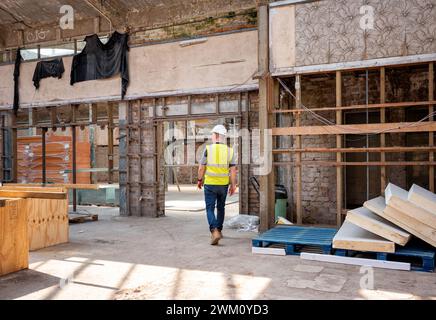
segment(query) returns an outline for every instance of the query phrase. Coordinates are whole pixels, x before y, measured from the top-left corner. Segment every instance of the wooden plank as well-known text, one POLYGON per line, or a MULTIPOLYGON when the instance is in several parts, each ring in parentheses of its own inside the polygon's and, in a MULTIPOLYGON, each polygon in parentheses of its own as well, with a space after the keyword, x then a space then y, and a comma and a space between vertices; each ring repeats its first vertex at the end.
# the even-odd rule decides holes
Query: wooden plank
MULTIPOLYGON (((297 186, 296 197, 297 224, 303 224, 302 201, 302 166, 301 168, 302 156, 300 152, 296 158, 296 162, 297 166, 296 171, 296 182, 297 186)), ((296 82, 295 86, 296 92, 296 109, 302 109, 301 94, 301 76, 297 75, 296 78, 296 82)), ((302 148, 302 139, 301 135, 296 135, 296 147, 300 149, 302 148)), ((301 114, 297 113, 295 117, 296 128, 299 128, 301 124, 301 114)))
POLYGON ((388 220, 419 238, 435 247, 436 247, 436 234, 434 230, 427 226, 423 224, 421 224, 416 220, 407 215, 403 212, 389 206, 385 206, 387 207, 383 210, 384 218, 388 220))
POLYGON ((397 270, 411 271, 411 264, 409 263, 381 260, 357 258, 338 256, 332 255, 328 255, 309 253, 302 253, 300 258, 304 260, 325 262, 334 263, 338 263, 342 264, 351 265, 365 266, 379 268, 397 270))
POLYGON ((357 226, 346 220, 337 233, 333 240, 333 248, 338 249, 342 249, 360 251, 376 252, 391 253, 395 253, 395 243, 391 241, 386 240, 379 236, 357 226))
POLYGON ((421 226, 416 227, 416 220, 413 219, 402 213, 402 212, 387 206, 386 201, 384 197, 379 197, 368 201, 364 203, 364 207, 368 209, 392 223, 426 242, 431 244, 435 247, 436 242, 431 239, 431 229, 429 234, 429 229, 421 226), (414 228, 410 227, 414 224, 414 228))
POLYGON ((279 248, 266 248, 256 247, 252 247, 252 254, 272 255, 282 256, 286 256, 286 252, 285 249, 279 248))
POLYGON ((434 214, 436 214, 436 194, 421 187, 415 184, 414 184, 410 190, 409 189, 408 197, 408 201, 434 214))
POLYGON ((411 237, 411 234, 399 228, 395 225, 374 213, 365 207, 361 207, 353 210, 348 211, 346 219, 348 221, 359 227, 390 241, 403 246, 407 244, 411 237))
POLYGON ((23 198, 27 199, 30 198, 51 199, 65 199, 67 198, 67 194, 63 192, 44 192, 24 191, 0 190, 0 197, 9 198, 23 198))
MULTIPOLYGON (((385 69, 383 66, 380 71, 380 100, 381 104, 385 104, 386 100, 386 74, 385 69)), ((382 165, 381 170, 380 182, 381 186, 381 194, 384 195, 385 190, 387 183, 387 167, 382 165)), ((380 111, 380 123, 386 123, 386 109, 382 108, 380 111)), ((386 143, 386 134, 383 132, 380 136, 380 147, 385 149, 386 143)), ((386 156, 385 152, 382 152, 380 158, 381 162, 386 162, 386 156)))
POLYGON ((427 106, 436 104, 436 103, 433 99, 428 101, 414 102, 386 103, 362 105, 355 105, 336 107, 328 107, 314 108, 310 108, 310 110, 304 109, 298 110, 294 109, 282 110, 274 110, 271 112, 277 114, 288 113, 298 113, 315 112, 319 112, 344 111, 350 111, 372 109, 380 109, 382 110, 388 108, 399 108, 414 107, 427 106))
POLYGON ((432 132, 436 131, 436 124, 435 120, 430 122, 412 123, 396 123, 374 124, 357 124, 349 125, 311 126, 299 127, 277 128, 272 129, 273 136, 290 136, 313 135, 325 135, 348 134, 358 134, 356 135, 369 134, 394 133, 419 132, 432 132))
POLYGON ((339 152, 344 153, 379 153, 394 153, 417 152, 423 152, 436 151, 436 147, 370 147, 368 148, 306 148, 298 149, 294 148, 288 149, 277 149, 273 150, 273 154, 291 153, 295 153, 299 152, 304 153, 335 153, 339 152))
POLYGON ((20 191, 41 192, 66 192, 66 188, 62 187, 56 187, 48 188, 34 185, 36 186, 19 185, 15 186, 6 185, 1 187, 0 186, 0 191, 20 191))
MULTIPOLYGON (((271 77, 269 77, 269 30, 268 23, 269 19, 268 6, 262 4, 258 9, 258 35, 258 66, 259 74, 263 76, 259 80, 259 126, 261 137, 270 127, 269 111, 268 113, 270 98, 270 81, 272 81, 271 77)), ((269 225, 270 214, 269 209, 273 200, 270 197, 269 188, 270 188, 268 175, 264 175, 259 178, 260 188, 261 190, 259 212, 260 210, 260 231, 262 232, 268 230, 270 226, 269 225)), ((261 150, 265 150, 265 146, 264 139, 261 139, 260 146, 261 150)), ((267 153, 264 154, 268 157, 267 153)))
MULTIPOLYGON (((429 101, 433 101, 434 99, 434 64, 433 62, 429 64, 429 101)), ((430 165, 429 170, 429 188, 431 192, 435 192, 435 167, 430 165)), ((429 121, 433 121, 434 120, 434 116, 432 115, 434 111, 434 104, 430 104, 432 105, 429 105, 429 112, 430 116, 429 121)), ((429 136, 429 145, 430 147, 434 146, 434 133, 430 131, 429 136)), ((429 161, 434 161, 434 152, 430 152, 429 157, 429 161)))
POLYGON ((28 214, 26 210, 23 210, 26 200, 22 199, 10 199, 6 201, 6 206, 0 208, 0 276, 28 268, 29 264, 29 242, 27 241, 28 227, 28 214))
MULTIPOLYGON (((343 167, 339 165, 336 168, 336 192, 337 198, 336 196, 337 208, 337 226, 340 227, 342 223, 342 218, 343 196, 343 167)), ((336 71, 336 106, 341 108, 342 104, 342 75, 340 71, 336 71)), ((336 125, 342 125, 342 111, 338 110, 336 113, 336 125)), ((342 148, 342 136, 338 134, 336 137, 336 148, 342 148)), ((342 153, 337 151, 336 156, 336 161, 338 165, 342 162, 342 153)))
POLYGON ((302 161, 301 163, 289 162, 274 162, 273 164, 276 166, 280 166, 289 165, 297 167, 300 166, 358 166, 423 166, 436 165, 436 162, 420 161, 404 161, 382 162, 342 162, 338 163, 334 161, 302 161))
POLYGON ((9 188, 12 187, 26 187, 31 188, 35 187, 52 188, 60 188, 71 189, 90 190, 99 190, 101 187, 101 185, 95 184, 42 184, 35 183, 27 184, 19 184, 7 183, 2 186, 9 188))
POLYGON ((436 240, 436 212, 431 212, 420 207, 409 201, 408 200, 408 192, 405 190, 391 183, 390 183, 386 189, 386 204, 391 207, 400 211, 409 216, 415 220, 420 224, 423 224, 428 226, 435 231, 434 239, 436 240))

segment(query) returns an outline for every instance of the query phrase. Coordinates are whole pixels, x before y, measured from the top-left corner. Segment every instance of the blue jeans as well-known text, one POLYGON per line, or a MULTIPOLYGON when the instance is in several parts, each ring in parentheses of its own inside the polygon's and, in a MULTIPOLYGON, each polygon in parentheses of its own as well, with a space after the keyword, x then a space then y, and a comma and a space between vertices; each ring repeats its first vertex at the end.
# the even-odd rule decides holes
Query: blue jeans
POLYGON ((222 232, 225 215, 225 205, 229 186, 205 185, 204 188, 205 197, 206 205, 207 218, 209 223, 210 230, 217 229, 222 232), (217 209, 217 216, 215 216, 215 206, 217 209))

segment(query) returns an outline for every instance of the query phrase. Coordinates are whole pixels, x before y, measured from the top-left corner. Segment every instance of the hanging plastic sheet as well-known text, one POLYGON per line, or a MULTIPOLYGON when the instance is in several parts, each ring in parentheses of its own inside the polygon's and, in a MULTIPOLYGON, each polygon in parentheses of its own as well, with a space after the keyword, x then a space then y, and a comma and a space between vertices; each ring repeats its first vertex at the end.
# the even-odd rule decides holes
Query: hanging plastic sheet
POLYGON ((110 78, 121 73, 122 85, 121 95, 123 100, 127 90, 129 79, 127 53, 129 49, 128 44, 128 34, 122 34, 115 31, 106 44, 103 44, 98 36, 94 34, 85 38, 86 45, 82 52, 75 56, 74 55, 71 73, 71 85, 84 81, 110 78))
POLYGON ((61 79, 63 74, 65 71, 62 57, 61 59, 57 59, 46 61, 40 61, 37 65, 34 73, 33 80, 35 88, 39 89, 40 84, 40 80, 50 77, 61 79))

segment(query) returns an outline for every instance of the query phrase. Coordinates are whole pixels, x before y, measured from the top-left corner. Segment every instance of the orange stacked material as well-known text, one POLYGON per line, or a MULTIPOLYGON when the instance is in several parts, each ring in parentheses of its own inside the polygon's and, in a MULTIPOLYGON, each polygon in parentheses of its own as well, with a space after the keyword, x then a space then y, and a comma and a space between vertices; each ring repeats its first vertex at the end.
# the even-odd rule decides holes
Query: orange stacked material
MULTIPOLYGON (((48 183, 72 183, 72 174, 64 174, 63 171, 72 169, 72 138, 69 136, 61 136, 47 135, 46 142, 46 174, 48 183)), ((42 183, 42 136, 32 136, 30 137, 22 137, 18 138, 18 183, 42 183)), ((90 168, 90 142, 77 142, 77 169, 84 169, 90 168)), ((86 184, 90 184, 90 173, 77 173, 77 183, 86 184)))

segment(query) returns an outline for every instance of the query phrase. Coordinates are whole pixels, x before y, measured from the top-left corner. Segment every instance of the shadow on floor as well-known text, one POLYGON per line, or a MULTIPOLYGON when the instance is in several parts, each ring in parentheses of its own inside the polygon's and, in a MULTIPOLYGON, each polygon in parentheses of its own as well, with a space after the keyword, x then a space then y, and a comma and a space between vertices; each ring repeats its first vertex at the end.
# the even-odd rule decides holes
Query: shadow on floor
POLYGON ((44 273, 28 269, 0 277, 0 300, 10 300, 20 298, 27 295, 37 291, 45 289, 49 287, 55 286, 60 284, 60 278, 44 273))

